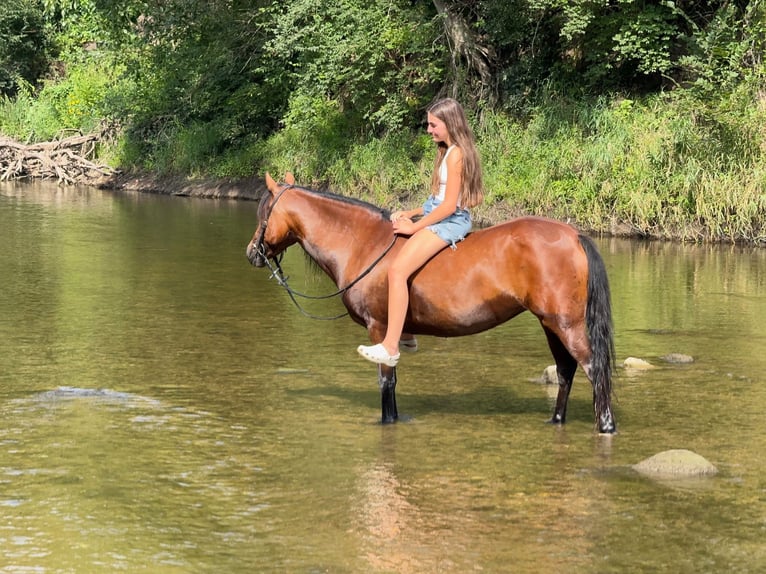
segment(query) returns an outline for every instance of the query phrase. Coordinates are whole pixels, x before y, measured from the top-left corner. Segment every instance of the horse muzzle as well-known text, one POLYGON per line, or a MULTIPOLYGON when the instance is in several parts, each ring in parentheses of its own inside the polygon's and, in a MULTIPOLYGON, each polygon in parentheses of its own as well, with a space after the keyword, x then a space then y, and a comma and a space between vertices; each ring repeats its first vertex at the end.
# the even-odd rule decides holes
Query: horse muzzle
POLYGON ((246 255, 248 259, 253 266, 257 268, 261 268, 265 266, 266 262, 266 258, 263 247, 256 244, 256 242, 251 242, 248 246, 246 250, 246 255))

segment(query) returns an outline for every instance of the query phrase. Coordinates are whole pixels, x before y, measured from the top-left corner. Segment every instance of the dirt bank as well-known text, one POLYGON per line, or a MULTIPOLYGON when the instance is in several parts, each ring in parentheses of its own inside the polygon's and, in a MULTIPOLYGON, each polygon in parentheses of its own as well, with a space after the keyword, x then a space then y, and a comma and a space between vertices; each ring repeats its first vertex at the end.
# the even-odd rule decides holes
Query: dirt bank
POLYGON ((168 195, 222 199, 257 200, 265 189, 265 182, 260 178, 255 177, 239 179, 193 178, 181 176, 160 176, 148 173, 127 172, 112 175, 103 179, 98 183, 98 187, 105 189, 131 191, 168 195))

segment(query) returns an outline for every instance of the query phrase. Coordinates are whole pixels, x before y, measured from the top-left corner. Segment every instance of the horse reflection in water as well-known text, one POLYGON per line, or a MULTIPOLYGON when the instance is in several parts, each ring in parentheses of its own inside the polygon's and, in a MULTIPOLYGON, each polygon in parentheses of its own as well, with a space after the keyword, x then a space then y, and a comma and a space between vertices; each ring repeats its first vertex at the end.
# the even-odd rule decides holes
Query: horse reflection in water
MULTIPOLYGON (((592 384, 595 425, 599 433, 615 433, 616 427, 611 404, 614 347, 609 286, 604 263, 591 239, 562 222, 538 217, 522 217, 470 233, 455 250, 444 248, 410 278, 410 302, 405 324, 405 333, 450 337, 474 334, 504 323, 526 310, 534 314, 540 321, 557 366, 558 392, 551 423, 564 424, 573 378, 579 363, 592 384)), ((296 186, 293 176, 287 173, 283 184, 266 175, 267 191, 262 196, 258 211, 259 225, 245 252, 254 267, 268 266, 274 274, 280 273, 278 256, 296 242, 334 282, 351 319, 367 328, 371 342, 380 343, 385 335, 387 316, 387 267, 407 238, 394 236, 389 212, 358 200, 296 186)), ((378 366, 383 422, 394 422, 398 417, 395 393, 397 381, 396 367, 378 366)))

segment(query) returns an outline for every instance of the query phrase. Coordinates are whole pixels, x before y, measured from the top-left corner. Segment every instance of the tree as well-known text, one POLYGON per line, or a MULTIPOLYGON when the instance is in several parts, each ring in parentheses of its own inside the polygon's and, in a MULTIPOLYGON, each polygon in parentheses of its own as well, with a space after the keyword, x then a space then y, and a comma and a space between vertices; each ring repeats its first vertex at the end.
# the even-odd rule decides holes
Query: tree
POLYGON ((46 34, 42 3, 35 0, 4 0, 0 5, 0 95, 12 96, 18 91, 20 83, 35 84, 47 69, 51 55, 51 42, 46 34))
POLYGON ((450 57, 450 73, 447 79, 451 85, 447 87, 448 94, 455 98, 477 101, 488 101, 493 105, 496 101, 497 94, 491 66, 492 46, 481 44, 477 36, 476 30, 464 16, 458 6, 448 7, 444 0, 433 0, 434 5, 442 21, 447 46, 450 57))
POLYGON ((271 70, 282 76, 284 84, 293 91, 291 98, 300 97, 304 101, 326 98, 336 101, 344 113, 356 118, 352 123, 371 126, 383 131, 396 129, 421 121, 423 109, 439 90, 443 80, 444 47, 435 42, 434 12, 421 4, 400 0, 297 0, 284 4, 274 4, 272 38, 264 47, 273 58, 271 70))

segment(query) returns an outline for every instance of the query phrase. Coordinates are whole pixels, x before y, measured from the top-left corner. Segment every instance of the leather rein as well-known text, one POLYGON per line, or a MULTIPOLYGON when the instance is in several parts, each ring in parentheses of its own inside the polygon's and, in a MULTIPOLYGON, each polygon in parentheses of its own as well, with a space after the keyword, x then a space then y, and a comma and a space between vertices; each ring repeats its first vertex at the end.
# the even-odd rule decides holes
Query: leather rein
POLYGON ((304 189, 292 184, 286 184, 276 196, 269 206, 266 216, 261 223, 258 238, 255 244, 255 249, 259 257, 261 257, 271 273, 269 279, 274 278, 281 287, 283 287, 296 307, 304 316, 318 320, 335 320, 349 315, 348 311, 334 316, 317 316, 305 310, 298 301, 298 297, 305 299, 316 300, 328 299, 343 295, 373 270, 376 265, 385 257, 395 244, 398 236, 394 235, 392 241, 374 261, 352 281, 344 287, 331 294, 317 296, 302 293, 291 288, 288 283, 289 277, 285 275, 281 267, 281 262, 284 252, 270 259, 266 254, 264 239, 268 221, 277 202, 286 191, 291 188, 304 189))

